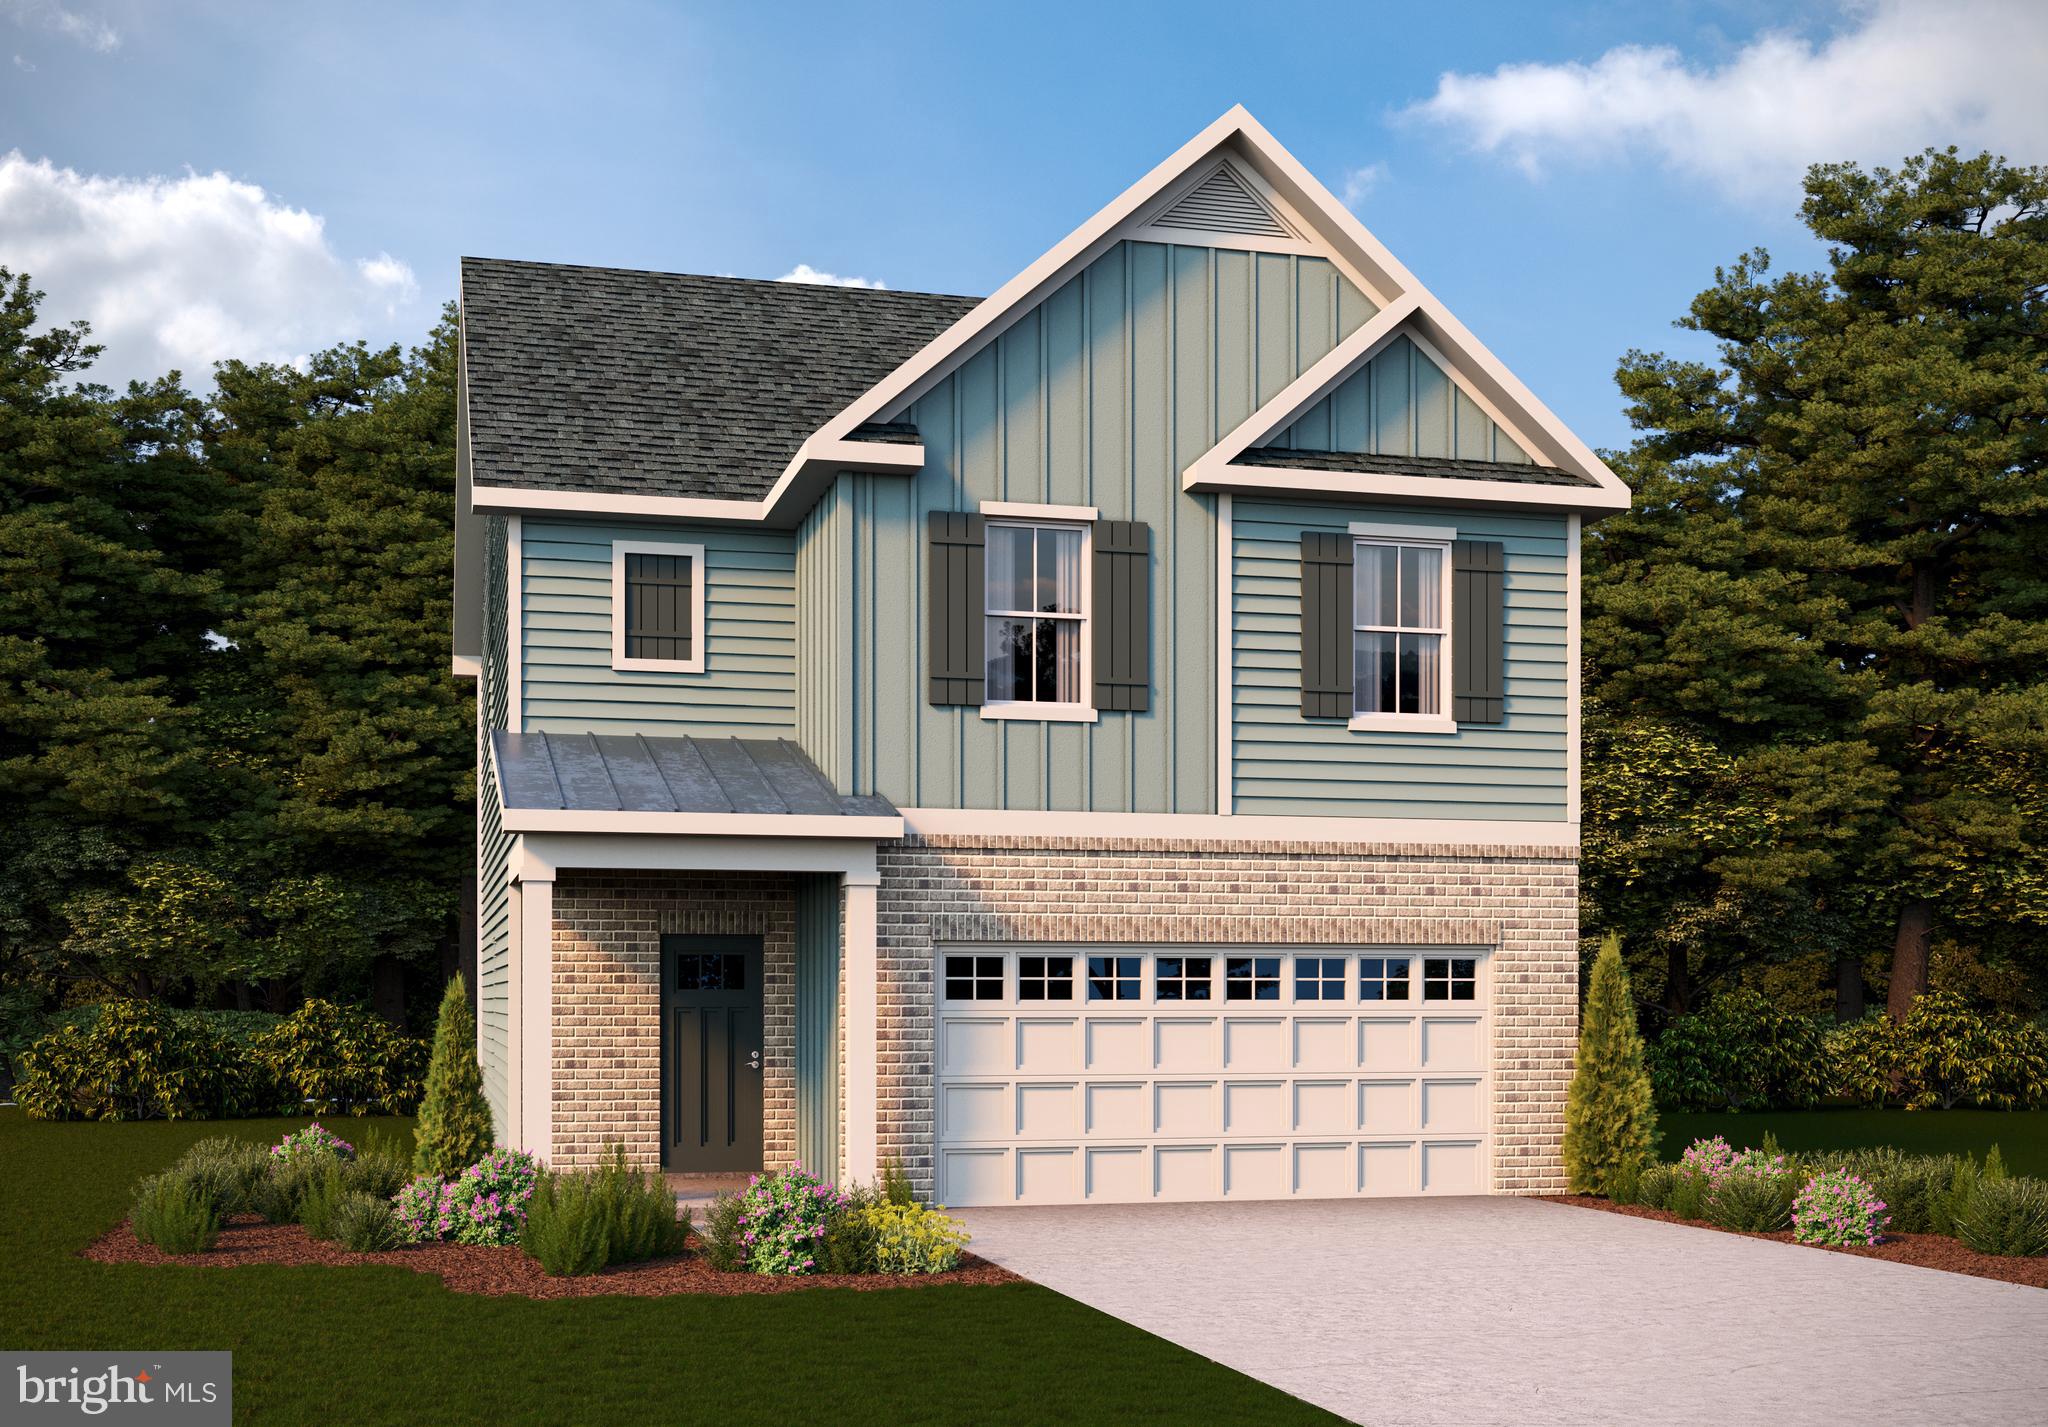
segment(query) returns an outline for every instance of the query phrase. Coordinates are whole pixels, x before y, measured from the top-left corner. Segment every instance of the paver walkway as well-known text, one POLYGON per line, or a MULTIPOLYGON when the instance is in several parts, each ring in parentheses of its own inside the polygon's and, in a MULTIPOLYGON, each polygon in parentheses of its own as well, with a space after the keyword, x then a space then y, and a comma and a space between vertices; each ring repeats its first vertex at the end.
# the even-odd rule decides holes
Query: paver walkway
POLYGON ((1370 1424, 1810 1424, 2015 1424, 2048 1421, 2048 1291, 1595 1211, 1507 1198, 958 1209, 974 1234, 973 1250, 1046 1286, 1346 1417, 1370 1424))

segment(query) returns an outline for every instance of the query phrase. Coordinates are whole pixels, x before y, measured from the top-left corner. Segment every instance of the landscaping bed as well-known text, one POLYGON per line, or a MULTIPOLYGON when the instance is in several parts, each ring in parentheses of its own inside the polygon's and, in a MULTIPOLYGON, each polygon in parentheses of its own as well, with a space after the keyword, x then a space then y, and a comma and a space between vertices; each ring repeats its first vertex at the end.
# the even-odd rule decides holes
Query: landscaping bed
POLYGON ((991 1285, 1023 1282, 1017 1275, 966 1252, 957 1268, 935 1274, 837 1274, 775 1275, 713 1269, 701 1256, 702 1240, 694 1237, 684 1255, 609 1266, 594 1273, 570 1277, 550 1275, 518 1247, 431 1242, 371 1253, 352 1253, 335 1243, 315 1240, 298 1224, 270 1224, 253 1215, 237 1215, 223 1225, 214 1246, 192 1254, 172 1255, 138 1240, 127 1220, 93 1242, 80 1255, 94 1262, 224 1268, 261 1264, 285 1266, 389 1265, 439 1277, 447 1288, 458 1293, 548 1299, 614 1295, 642 1297, 775 1294, 830 1287, 865 1291, 934 1286, 991 1285))
MULTIPOLYGON (((1958 1273, 2048 1290, 2048 1257, 2018 1258, 1977 1253, 1953 1238, 1933 1233, 1885 1234, 1878 1244, 1837 1246, 1806 1245, 1802 1247, 1958 1273)), ((1587 1195, 1544 1196, 1548 1202, 1728 1233, 1743 1232, 1724 1229, 1703 1219, 1684 1219, 1670 1211, 1634 1204, 1618 1204, 1606 1198, 1587 1195)), ((1790 1244, 1797 1242, 1792 1230, 1765 1233, 1746 1233, 1742 1236, 1790 1244)))

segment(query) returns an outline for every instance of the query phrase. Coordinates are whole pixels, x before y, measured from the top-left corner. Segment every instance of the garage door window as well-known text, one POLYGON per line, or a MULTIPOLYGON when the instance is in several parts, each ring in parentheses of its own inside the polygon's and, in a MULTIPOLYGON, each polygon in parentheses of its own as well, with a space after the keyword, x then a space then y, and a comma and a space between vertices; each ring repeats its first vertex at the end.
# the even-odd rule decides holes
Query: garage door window
POLYGON ((1088 1001, 1135 1001, 1140 999, 1143 958, 1136 956, 1088 957, 1088 1001))
POLYGON ((1405 1001, 1409 999, 1410 961, 1404 958, 1381 958, 1367 957, 1360 960, 1360 999, 1367 1002, 1382 1001, 1405 1001))
POLYGON ((999 955, 948 955, 945 964, 945 994, 948 1000, 963 1001, 1002 1000, 1004 958, 999 955))
POLYGON ((1211 999, 1212 981, 1211 958, 1162 957, 1157 958, 1156 999, 1161 1002, 1174 1001, 1207 1001, 1211 999))
POLYGON ((1073 997, 1073 958, 1069 956, 1022 956, 1019 960, 1019 999, 1025 1001, 1070 1001, 1073 997))
POLYGON ((1296 957, 1295 961, 1296 997, 1297 1001, 1339 1001, 1345 998, 1346 959, 1335 957, 1296 957))
POLYGON ((1424 997, 1431 1001, 1472 1001, 1475 995, 1476 961, 1470 958, 1426 958, 1424 968, 1424 997))
POLYGON ((1233 1001, 1251 1000, 1276 1001, 1280 998, 1279 957, 1234 957, 1226 959, 1226 999, 1233 1001))

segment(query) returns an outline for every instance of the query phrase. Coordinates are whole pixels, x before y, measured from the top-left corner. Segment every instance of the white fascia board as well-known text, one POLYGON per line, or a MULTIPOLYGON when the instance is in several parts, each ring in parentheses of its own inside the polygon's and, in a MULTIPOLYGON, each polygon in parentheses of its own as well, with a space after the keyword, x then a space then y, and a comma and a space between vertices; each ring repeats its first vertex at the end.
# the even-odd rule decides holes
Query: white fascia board
POLYGON ((1175 814, 902 808, 905 830, 920 835, 985 835, 996 842, 1005 837, 1136 838, 1269 843, 1325 842, 1362 845, 1396 844, 1522 846, 1576 855, 1581 833, 1576 822, 1196 814, 1175 814))
POLYGON ((871 886, 877 879, 876 843, 872 840, 721 837, 660 838, 570 833, 524 835, 515 842, 511 870, 513 880, 552 878, 562 869, 752 871, 833 873, 871 886))
POLYGON ((451 673, 457 677, 475 679, 481 676, 481 656, 475 655, 456 654, 451 656, 451 673))
POLYGON ((678 813, 641 811, 601 811, 507 807, 502 810, 506 831, 524 833, 603 833, 651 836, 688 836, 869 839, 902 837, 904 821, 899 817, 846 815, 678 813))
POLYGON ((1230 464, 1204 474, 1201 479, 1184 478, 1184 488, 1193 491, 1230 491, 1242 494, 1269 494, 1277 497, 1311 495, 1353 500, 1397 501, 1422 505, 1480 506, 1541 511, 1611 512, 1629 509, 1629 496, 1589 487, 1540 484, 1472 478, 1429 477, 1374 473, 1344 473, 1230 464))

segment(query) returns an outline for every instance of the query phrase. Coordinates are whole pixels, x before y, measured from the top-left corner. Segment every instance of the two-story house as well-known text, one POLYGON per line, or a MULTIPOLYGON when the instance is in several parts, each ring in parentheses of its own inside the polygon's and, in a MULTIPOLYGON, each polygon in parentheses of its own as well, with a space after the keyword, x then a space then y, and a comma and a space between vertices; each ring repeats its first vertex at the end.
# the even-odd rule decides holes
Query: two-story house
POLYGON ((804 1164, 862 1181, 892 1158, 948 1205, 1554 1190, 1576 1019, 1581 525, 1628 504, 1626 487, 1252 117, 1232 109, 987 299, 488 260, 464 262, 456 668, 479 681, 479 1051, 500 1137, 560 1165, 587 1165, 618 1141, 636 1162, 690 1172, 804 1164))

